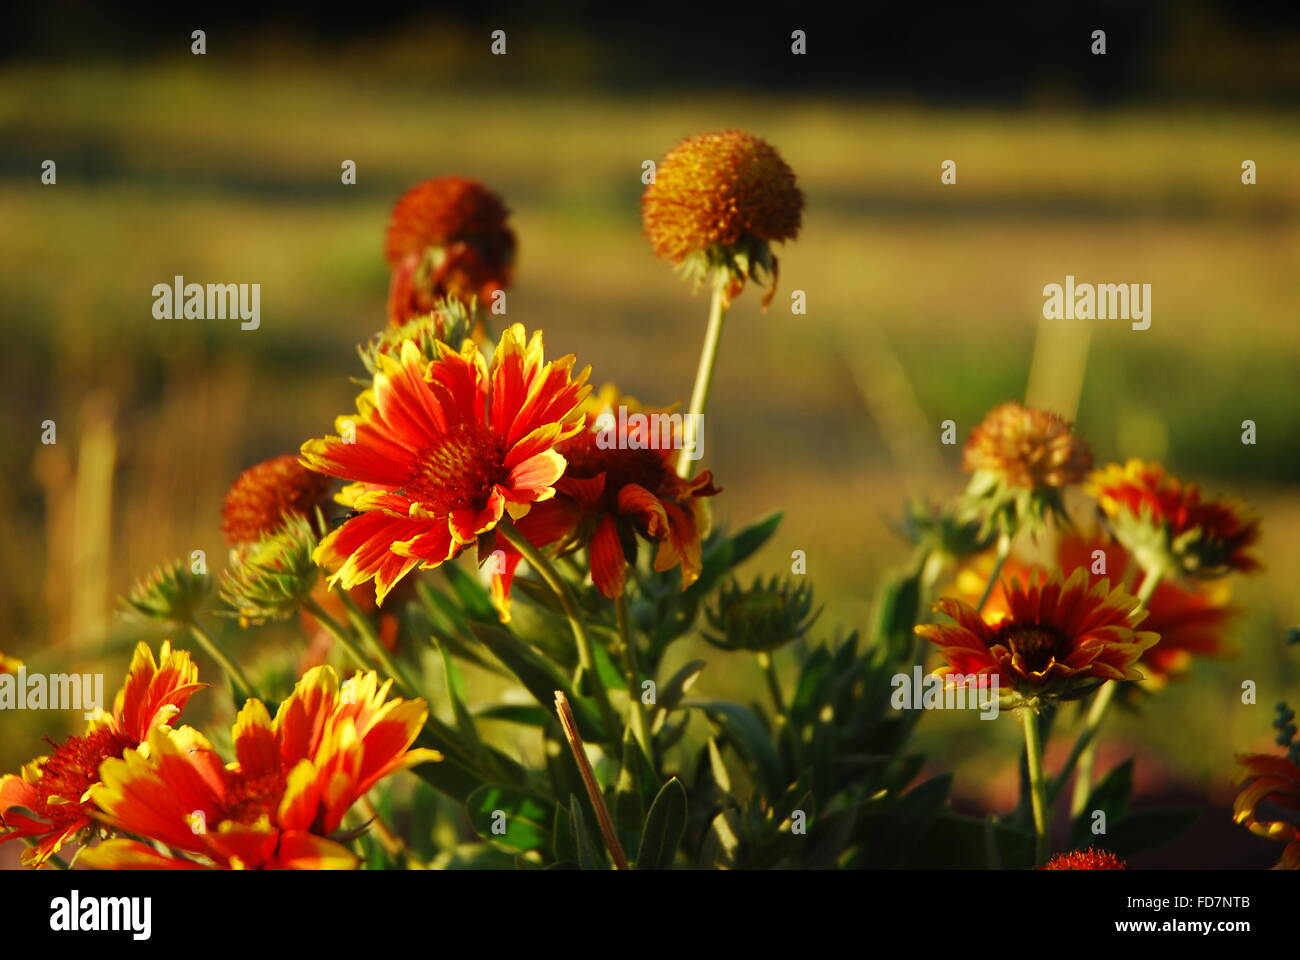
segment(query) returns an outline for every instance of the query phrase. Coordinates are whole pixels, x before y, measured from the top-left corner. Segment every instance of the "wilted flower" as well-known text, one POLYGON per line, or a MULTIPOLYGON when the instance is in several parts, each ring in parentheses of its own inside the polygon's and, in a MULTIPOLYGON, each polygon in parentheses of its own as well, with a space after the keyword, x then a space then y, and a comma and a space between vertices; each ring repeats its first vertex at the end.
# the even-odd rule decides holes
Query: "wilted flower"
POLYGON ((329 477, 303 466, 295 455, 287 454, 260 463, 243 472, 231 487, 224 500, 222 527, 227 542, 233 545, 254 542, 276 531, 288 516, 309 517, 322 504, 331 481, 329 477))
POLYGON ((658 167, 654 181, 647 186, 642 199, 643 223, 656 255, 683 265, 688 276, 697 283, 713 277, 726 283, 728 298, 738 295, 749 278, 762 283, 764 272, 772 276, 765 306, 775 292, 778 264, 770 243, 795 239, 799 231, 804 200, 793 172, 774 147, 757 137, 735 129, 681 140, 658 167))
POLYGON ((1124 870, 1128 869, 1127 863, 1111 852, 1104 850, 1089 849, 1058 854, 1050 859, 1041 869, 1046 870, 1124 870))
MULTIPOLYGON (((653 565, 659 572, 681 566, 682 590, 697 581, 701 570, 701 541, 709 527, 709 513, 702 498, 717 495, 709 470, 690 480, 679 477, 673 467, 678 451, 653 430, 653 419, 634 419, 633 414, 644 413, 632 398, 620 397, 611 385, 584 405, 585 428, 556 446, 568 463, 563 475, 555 484, 556 498, 536 505, 516 526, 538 548, 556 543, 561 551, 586 547, 593 581, 604 596, 612 598, 623 594, 627 565, 635 562, 638 534, 657 545, 653 565), (622 405, 629 415, 619 419, 613 412, 622 405)), ((522 556, 508 543, 503 546, 504 564, 493 576, 493 597, 504 619, 509 619, 508 599, 513 575, 522 556)))
POLYGON ((198 610, 212 589, 212 579, 205 573, 196 573, 181 561, 175 561, 156 568, 144 580, 137 582, 121 601, 124 607, 143 617, 173 624, 185 624, 192 623, 198 610))
POLYGON ((963 469, 973 475, 964 497, 966 515, 982 519, 984 531, 995 529, 1009 534, 1022 522, 1039 523, 1050 513, 1065 516, 1060 494, 1063 487, 1082 482, 1092 466, 1092 455, 1086 442, 1072 432, 1072 424, 1055 414, 1009 401, 994 408, 972 432, 963 454, 963 469))
POLYGON ((1112 464, 1092 475, 1087 488, 1097 499, 1117 538, 1134 554, 1145 569, 1159 569, 1202 578, 1216 578, 1233 571, 1248 572, 1259 568, 1258 562, 1245 551, 1259 539, 1259 519, 1247 514, 1241 503, 1220 498, 1204 498, 1196 484, 1185 484, 1167 474, 1159 464, 1133 459, 1124 465, 1112 464))
POLYGON ((766 582, 760 577, 747 589, 734 580, 724 585, 714 606, 705 611, 710 630, 703 633, 704 638, 713 645, 725 650, 772 651, 805 634, 818 617, 820 611, 813 611, 812 587, 805 582, 774 577, 766 582))
POLYGON ((230 567, 222 574, 220 596, 244 627, 291 616, 309 595, 318 578, 319 571, 312 557, 318 542, 312 523, 303 516, 290 515, 279 529, 256 543, 246 545, 232 554, 230 567))
POLYGON ((1078 569, 1064 582, 1060 574, 1013 581, 1005 591, 1007 613, 990 623, 972 606, 954 598, 941 598, 933 608, 957 621, 953 624, 922 624, 914 628, 917 634, 938 645, 947 665, 935 672, 958 680, 971 676, 997 675, 1000 689, 1013 691, 1021 700, 1050 699, 1077 699, 1107 680, 1141 680, 1143 675, 1135 666, 1144 651, 1158 642, 1158 634, 1135 630, 1145 616, 1136 598, 1119 588, 1111 590, 1108 578, 1090 585, 1087 570, 1078 569))
POLYGON ((395 326, 436 309, 437 301, 445 297, 468 301, 474 298, 485 300, 509 286, 517 241, 507 222, 509 213, 500 197, 476 181, 455 176, 426 180, 403 195, 394 208, 386 239, 385 256, 392 269, 389 299, 389 319, 395 326))
POLYGON ((556 445, 582 428, 578 406, 588 392, 586 370, 572 376, 573 355, 546 363, 540 332, 527 341, 523 325, 516 324, 504 331, 489 368, 477 347, 468 341, 460 353, 441 343, 439 360, 426 364, 414 341, 403 342, 399 358, 381 354, 372 387, 358 398, 359 416, 339 419, 338 430, 354 432, 353 443, 336 436, 306 442, 302 458, 317 470, 354 482, 340 496, 356 513, 321 542, 314 556, 347 589, 374 579, 377 603, 417 565, 432 569, 495 528, 508 511, 512 518, 522 517, 534 503, 550 499, 567 463, 556 445))
POLYGON ((151 730, 179 715, 193 693, 205 685, 198 682, 197 668, 186 651, 172 651, 169 641, 163 643, 156 661, 148 644, 141 642, 136 648, 125 683, 117 695, 112 714, 100 712, 91 720, 87 732, 58 744, 49 741, 54 751, 25 765, 20 774, 0 777, 0 844, 12 838, 29 838, 37 842, 22 854, 22 863, 38 868, 72 839, 90 835, 95 807, 86 798, 87 791, 98 782, 101 763, 145 742, 151 730))
POLYGON ((424 700, 387 699, 392 681, 379 685, 375 672, 358 673, 340 686, 334 669, 324 665, 306 673, 272 719, 260 699, 247 701, 236 719, 232 733, 236 762, 225 765, 205 737, 191 728, 158 727, 149 736, 148 751, 132 750, 102 766, 103 781, 89 795, 107 826, 164 845, 181 856, 169 856, 138 839, 113 838, 83 852, 80 862, 97 869, 347 869, 357 866, 357 858, 332 835, 355 802, 381 780, 398 771, 442 758, 436 751, 411 748, 428 715, 424 700))

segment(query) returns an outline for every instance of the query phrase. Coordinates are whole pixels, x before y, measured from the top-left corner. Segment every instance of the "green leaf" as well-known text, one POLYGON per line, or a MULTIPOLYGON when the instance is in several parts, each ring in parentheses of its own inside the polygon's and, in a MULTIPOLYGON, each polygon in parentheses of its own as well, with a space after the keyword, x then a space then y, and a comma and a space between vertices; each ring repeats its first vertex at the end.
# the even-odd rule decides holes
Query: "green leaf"
POLYGON ((461 607, 471 620, 476 620, 495 624, 499 622, 499 617, 486 588, 479 580, 469 574, 456 563, 445 563, 440 567, 460 603, 461 607))
POLYGON ((1076 848, 1087 846, 1093 839, 1092 828, 1096 810, 1104 812, 1106 826, 1116 824, 1128 811, 1133 785, 1133 759, 1130 758, 1112 770, 1091 792, 1085 807, 1072 823, 1070 838, 1071 847, 1076 848))
POLYGON ((682 698, 698 678, 703 669, 707 666, 707 661, 697 659, 689 662, 678 669, 658 693, 656 701, 657 705, 664 714, 676 709, 682 698))
POLYGON ((876 592, 870 636, 877 660, 900 662, 909 658, 915 644, 914 628, 918 619, 920 598, 920 574, 892 571, 882 578, 876 592))
POLYGON ((1108 834, 1093 837, 1096 846, 1110 850, 1120 857, 1128 857, 1140 852, 1158 847, 1175 839, 1193 825, 1203 812, 1201 807, 1189 805, 1166 805, 1146 808, 1129 812, 1117 822, 1110 824, 1108 834))
POLYGON ((601 852, 594 842, 587 828, 585 816, 581 804, 576 796, 572 796, 570 803, 570 817, 571 829, 574 836, 578 856, 577 860, 580 869, 605 869, 607 865, 601 852))
POLYGON ((729 740, 757 775, 768 797, 778 797, 786 784, 781 771, 781 765, 774 748, 770 733, 752 710, 740 705, 726 701, 714 700, 693 700, 684 702, 686 707, 704 710, 727 733, 729 740))
POLYGON ((500 626, 475 622, 470 628, 475 636, 516 676, 543 708, 549 710, 555 699, 555 690, 564 691, 572 706, 583 739, 600 742, 604 740, 601 725, 595 713, 577 696, 557 668, 531 647, 500 626))
POLYGON ((482 838, 499 847, 513 853, 524 853, 542 848, 549 840, 549 810, 540 800, 522 792, 490 783, 474 791, 466 801, 466 807, 472 826, 482 838), (497 833, 493 828, 504 828, 504 833, 497 833))
POLYGON ((939 815, 946 809, 953 776, 948 772, 924 782, 901 797, 890 810, 881 841, 875 851, 868 853, 868 859, 873 861, 873 866, 889 868, 907 866, 913 849, 921 838, 928 832, 939 815))
POLYGON ((552 847, 556 863, 563 863, 567 862, 576 864, 578 860, 578 847, 569 808, 563 803, 557 803, 554 813, 552 833, 552 847))
POLYGON ((542 706, 527 704, 493 704, 479 709, 475 715, 478 718, 499 720, 526 726, 543 727, 551 717, 542 706))
POLYGON ((687 815, 687 793, 678 778, 673 777, 664 784, 652 804, 646 819, 636 861, 636 869, 665 869, 671 865, 685 831, 687 815))

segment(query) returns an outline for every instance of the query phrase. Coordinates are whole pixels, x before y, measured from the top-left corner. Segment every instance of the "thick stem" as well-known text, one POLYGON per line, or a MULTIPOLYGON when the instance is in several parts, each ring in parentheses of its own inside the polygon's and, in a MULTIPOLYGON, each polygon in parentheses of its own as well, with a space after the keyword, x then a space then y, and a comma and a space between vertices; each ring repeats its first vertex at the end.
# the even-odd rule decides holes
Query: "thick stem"
POLYGON ((238 664, 194 621, 190 621, 187 625, 190 633, 208 655, 214 659, 227 674, 232 683, 236 697, 261 699, 259 694, 238 664))
POLYGON ((593 649, 580 612, 568 584, 562 579, 544 554, 522 535, 508 518, 503 517, 497 528, 520 553, 530 566, 540 574, 557 597, 568 620, 575 640, 580 666, 590 686, 606 728, 606 740, 617 743, 619 724, 596 664, 593 649))
POLYGON ((1011 546, 1011 538, 1008 534, 1004 533, 998 537, 994 566, 990 574, 976 608, 977 612, 982 611, 992 593, 1009 555, 1011 546))
POLYGON ((685 427, 692 432, 692 436, 679 453, 677 464, 677 472, 680 477, 689 479, 699 459, 691 459, 686 456, 687 450, 694 449, 699 440, 697 427, 707 407, 726 310, 725 303, 727 278, 720 275, 714 282, 705 339, 701 352, 685 427))
POLYGON ((1046 862, 1049 842, 1049 828, 1046 783, 1043 770, 1042 744, 1039 734, 1037 713, 1027 708, 1021 711, 1025 737, 1027 764, 1030 783, 1031 802, 1035 829, 1035 866, 1041 866, 1046 862))
MULTIPOLYGON (((1096 693, 1085 719, 1084 727, 1057 779, 1054 793, 1058 793, 1076 767, 1078 772, 1071 796, 1071 816, 1076 817, 1082 812, 1091 794, 1092 779, 1097 747, 1097 735, 1106 714, 1119 688, 1119 682, 1113 680, 1105 683, 1096 693)), ((1138 595, 1138 610, 1145 609, 1163 576, 1163 568, 1156 567, 1146 573, 1138 595)))
POLYGON ((632 710, 631 719, 634 735, 648 759, 654 762, 644 705, 640 695, 640 673, 637 654, 630 628, 625 596, 620 594, 614 598, 615 614, 628 685, 628 692, 632 710))
MULTIPOLYGON (((303 602, 303 607, 315 617, 333 638, 345 648, 360 668, 367 671, 374 668, 349 631, 336 621, 312 598, 308 597, 303 602)), ((393 676, 395 680, 400 683, 400 677, 393 676)))

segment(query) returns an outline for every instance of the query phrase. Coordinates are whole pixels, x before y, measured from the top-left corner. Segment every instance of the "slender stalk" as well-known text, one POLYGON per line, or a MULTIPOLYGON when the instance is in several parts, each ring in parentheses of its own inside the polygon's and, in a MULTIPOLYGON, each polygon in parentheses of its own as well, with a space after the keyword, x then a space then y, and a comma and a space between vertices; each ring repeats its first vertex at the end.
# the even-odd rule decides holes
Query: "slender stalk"
POLYGON ((339 586, 336 590, 349 614, 349 620, 363 639, 366 645, 387 673, 394 678, 407 696, 419 696, 418 686, 400 662, 395 659, 379 638, 370 619, 355 603, 346 590, 339 586))
MULTIPOLYGON (((723 273, 714 279, 708 323, 693 388, 688 417, 686 421, 687 429, 694 431, 707 406, 726 312, 725 291, 728 280, 723 273)), ((684 449, 679 452, 676 471, 680 477, 689 479, 698 461, 686 457, 686 450, 692 448, 698 437, 693 435, 690 443, 683 444, 684 449)))
POLYGON ((589 798, 596 813, 602 835, 618 870, 631 869, 625 853, 613 825, 610 814, 586 754, 571 707, 563 691, 555 691, 555 706, 566 738, 574 757, 589 798))
POLYGON ((262 699, 259 694, 242 669, 194 620, 185 624, 190 633, 208 655, 214 659, 227 674, 231 681, 237 697, 262 699))
POLYGON ((406 844, 386 823, 377 808, 368 795, 364 795, 359 799, 358 803, 369 821, 377 840, 390 856, 398 857, 407 853, 406 844))
POLYGON ((983 610, 996 584, 1009 555, 1012 541, 1010 535, 1003 533, 998 537, 994 566, 987 581, 976 608, 977 612, 983 610))
POLYGON ((768 689, 778 713, 781 717, 785 717, 787 712, 779 681, 771 655, 766 651, 757 651, 755 655, 758 663, 764 674, 767 683, 768 689))
POLYGON ((625 597, 621 594, 613 598, 617 625, 624 661, 624 665, 628 680, 628 692, 631 703, 631 723, 635 737, 648 758, 654 762, 651 742, 648 731, 647 720, 640 694, 640 673, 637 654, 630 628, 625 597))
POLYGON ((612 743, 618 735, 619 725, 617 716, 613 709, 595 660, 593 649, 580 612, 568 584, 562 579, 548 559, 526 537, 521 534, 509 519, 503 517, 497 528, 520 553, 530 566, 540 574, 555 594, 568 620, 575 640, 580 666, 589 683, 606 728, 606 736, 612 743))
MULTIPOLYGON (((1082 812, 1091 794, 1092 779, 1097 747, 1097 735, 1106 714, 1119 688, 1119 682, 1112 680, 1106 682, 1095 694, 1085 719, 1083 729, 1057 779, 1056 793, 1060 790, 1077 765, 1077 772, 1071 798, 1071 816, 1076 817, 1082 812)), ((1163 568, 1156 567, 1147 572, 1137 597, 1139 610, 1145 609, 1163 576, 1163 568)))
POLYGON ((1043 769, 1042 742, 1039 735, 1037 713, 1027 708, 1021 711, 1024 730, 1032 809, 1035 828, 1035 866, 1041 866, 1046 862, 1049 842, 1049 825, 1047 813, 1047 799, 1046 782, 1043 769))
MULTIPOLYGON (((338 643, 343 646, 361 669, 370 670, 374 668, 349 631, 332 618, 312 597, 306 597, 303 602, 303 607, 316 618, 338 643)), ((394 676, 395 681, 401 682, 400 677, 394 676)))

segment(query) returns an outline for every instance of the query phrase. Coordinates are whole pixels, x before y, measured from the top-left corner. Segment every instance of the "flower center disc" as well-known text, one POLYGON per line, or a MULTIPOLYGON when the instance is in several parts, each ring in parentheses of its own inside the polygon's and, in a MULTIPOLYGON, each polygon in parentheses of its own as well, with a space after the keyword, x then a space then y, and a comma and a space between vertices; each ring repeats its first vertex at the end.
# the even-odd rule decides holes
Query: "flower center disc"
POLYGON ((504 452, 497 438, 487 428, 474 424, 462 423, 454 427, 435 445, 420 453, 407 491, 412 497, 429 506, 439 515, 445 515, 455 509, 466 508, 482 509, 494 484, 505 484, 507 473, 504 464, 504 452))
POLYGON ((1018 654, 1028 669, 1035 672, 1044 670, 1053 658, 1062 659, 1065 652, 1065 639, 1057 630, 1045 626, 1031 625, 1029 626, 1014 626, 1006 633, 1005 642, 1012 652, 1018 654))

